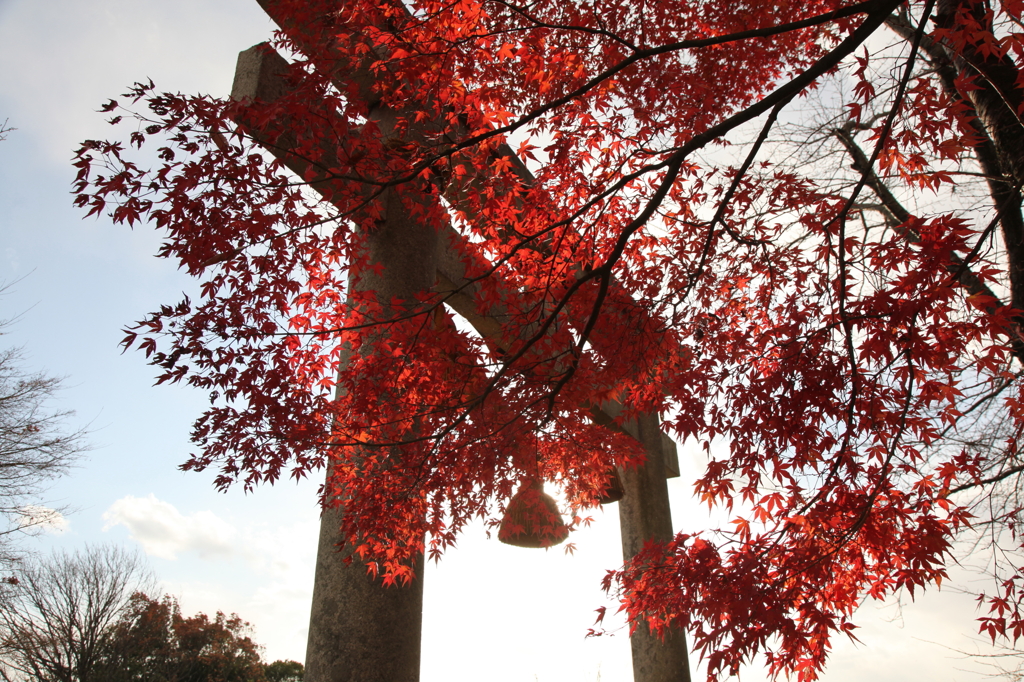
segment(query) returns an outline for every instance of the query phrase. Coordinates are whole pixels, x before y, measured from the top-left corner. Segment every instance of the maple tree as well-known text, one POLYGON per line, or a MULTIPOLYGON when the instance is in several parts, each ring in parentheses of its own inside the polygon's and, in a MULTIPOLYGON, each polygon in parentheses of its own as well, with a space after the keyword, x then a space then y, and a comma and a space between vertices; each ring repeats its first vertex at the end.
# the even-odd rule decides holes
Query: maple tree
MULTIPOLYGON (((89 140, 78 153, 78 204, 120 222, 150 221, 167 234, 161 253, 202 280, 200 297, 163 307, 128 332, 125 345, 141 347, 162 370, 158 381, 185 382, 210 393, 212 407, 196 421, 189 469, 219 468, 217 484, 253 486, 331 465, 324 503, 344 505, 341 534, 386 582, 408 581, 417 555, 442 553, 471 518, 495 516, 523 480, 553 480, 580 515, 605 493, 610 466, 632 467, 644 458, 637 442, 590 420, 592 409, 613 398, 629 406, 619 420, 659 412, 674 435, 703 444, 710 460, 694 491, 704 502, 732 512, 731 524, 649 545, 606 580, 633 623, 689 629, 714 678, 763 653, 772 671, 816 678, 836 633, 853 634, 852 614, 860 601, 941 582, 955 537, 970 524, 970 509, 957 490, 1012 479, 1024 409, 1014 363, 1024 356, 1018 313, 1024 306, 1021 201, 1021 4, 1013 0, 735 3, 722 1, 585 2, 265 0, 291 21, 275 43, 294 57, 282 96, 269 103, 162 94, 146 83, 104 108, 134 127, 129 143, 89 140), (366 238, 398 211, 429 227, 464 267, 464 277, 405 298, 382 298, 359 283, 380 269, 366 238), (777 158, 771 136, 786 112, 823 83, 836 83, 829 136, 843 154, 798 166, 777 158), (1006 426, 984 446, 956 433, 979 400, 1004 418, 1006 426), (965 211, 945 199, 980 176, 988 182, 983 211, 965 211), (471 299, 476 332, 456 324, 450 311, 459 297, 471 299), (128 153, 153 141, 161 160, 150 170, 128 153)), ((1021 577, 1011 566, 987 601, 986 632, 1015 638, 1023 632, 1021 577)), ((1011 505, 994 519, 1013 532, 1019 511, 1011 505)))

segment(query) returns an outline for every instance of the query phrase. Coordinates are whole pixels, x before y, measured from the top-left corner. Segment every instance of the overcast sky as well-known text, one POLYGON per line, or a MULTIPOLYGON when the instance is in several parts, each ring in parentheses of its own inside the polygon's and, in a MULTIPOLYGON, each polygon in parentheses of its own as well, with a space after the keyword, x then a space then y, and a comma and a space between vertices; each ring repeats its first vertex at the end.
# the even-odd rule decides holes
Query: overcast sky
MULTIPOLYGON (((28 545, 39 552, 109 541, 144 552, 164 590, 179 597, 185 612, 236 612, 252 623, 268 657, 303 660, 318 518, 315 496, 317 481, 282 483, 246 496, 239 490, 215 493, 211 474, 181 473, 176 467, 187 458, 189 427, 206 403, 202 395, 179 387, 152 387, 153 372, 138 353, 120 354, 121 330, 162 303, 174 303, 194 286, 173 264, 153 257, 160 239, 144 225, 133 231, 102 218, 85 220, 71 202, 72 154, 80 140, 113 134, 96 109, 134 82, 152 78, 160 90, 227 95, 237 52, 269 38, 273 28, 254 0, 0 0, 0 119, 16 129, 0 147, 0 281, 18 283, 0 301, 0 319, 19 316, 0 346, 24 345, 28 366, 67 378, 60 407, 76 410, 74 425, 89 425, 93 447, 74 474, 55 485, 47 503, 70 507, 64 532, 53 532, 28 545)), ((577 555, 506 547, 475 528, 426 577, 422 681, 427 682, 586 682, 630 680, 628 640, 624 631, 613 637, 583 639, 598 606, 613 604, 598 588, 601 576, 621 562, 616 509, 596 512, 597 524, 574 537, 577 555)), ((955 653, 978 648, 973 600, 949 587, 906 605, 867 605, 857 616, 862 646, 839 640, 825 679, 830 682, 957 681, 981 680, 980 665, 955 653)), ((671 482, 676 527, 697 530, 708 518, 688 495, 700 460, 686 443, 679 449, 685 475, 671 482)), ((741 677, 756 681, 765 677, 755 663, 741 677)))

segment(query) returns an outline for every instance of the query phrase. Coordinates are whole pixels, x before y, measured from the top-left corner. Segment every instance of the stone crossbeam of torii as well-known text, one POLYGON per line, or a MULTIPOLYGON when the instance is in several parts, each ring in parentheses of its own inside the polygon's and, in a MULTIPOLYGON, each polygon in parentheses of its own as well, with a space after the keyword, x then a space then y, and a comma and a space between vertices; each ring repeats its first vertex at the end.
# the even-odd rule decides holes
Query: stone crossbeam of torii
MULTIPOLYGON (((339 551, 340 509, 331 509, 322 514, 304 679, 308 682, 415 682, 419 679, 423 576, 422 564, 411 584, 386 588, 368 575, 360 562, 344 563, 345 553, 339 551)), ((417 222, 399 200, 384 198, 384 218, 367 241, 371 260, 381 266, 378 272, 360 276, 359 288, 377 293, 379 300, 412 300, 416 294, 429 289, 445 294, 445 303, 497 348, 502 347, 500 312, 481 314, 474 293, 476 285, 466 277, 467 240, 450 226, 440 229, 417 222)), ((679 475, 675 444, 662 432, 657 414, 645 414, 630 422, 616 423, 624 405, 612 401, 589 408, 595 422, 627 433, 637 439, 648 455, 644 465, 620 472, 625 497, 618 503, 624 561, 633 557, 648 540, 669 541, 673 535, 666 478, 679 475)), ((634 682, 689 682, 685 633, 672 630, 659 639, 641 625, 631 636, 634 682)), ((289 64, 265 43, 240 53, 231 98, 270 103, 286 95, 290 87, 282 77, 289 64)), ((266 148, 308 183, 330 202, 332 183, 342 182, 316 173, 308 162, 289 153, 287 134, 266 148)), ((285 11, 286 0, 258 0, 265 11, 287 33, 294 32, 285 11)), ((372 114, 384 132, 396 114, 378 109, 372 114)), ((346 86, 369 74, 334 74, 346 86)), ((370 82, 358 82, 344 90, 369 94, 370 82)), ((505 147, 521 175, 528 179, 530 171, 505 147)), ((239 121, 259 143, 260 131, 249 122, 239 121)), ((335 166, 329 158, 322 158, 319 167, 335 166)), ((323 149, 325 156, 336 154, 336 150, 323 149)), ((287 129, 287 121, 276 121, 276 125, 287 129)), ((456 204, 458 197, 445 197, 456 204)))

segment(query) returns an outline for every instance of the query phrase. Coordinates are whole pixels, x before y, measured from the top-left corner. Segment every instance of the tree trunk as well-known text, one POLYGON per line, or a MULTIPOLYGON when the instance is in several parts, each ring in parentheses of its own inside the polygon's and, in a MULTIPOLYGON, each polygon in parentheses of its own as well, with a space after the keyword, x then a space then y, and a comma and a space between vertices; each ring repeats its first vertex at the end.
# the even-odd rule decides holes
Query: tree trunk
MULTIPOLYGON (((1012 307, 1024 310, 1024 221, 1021 216, 1021 188, 1024 184, 1024 129, 1017 114, 1024 105, 1024 97, 1019 86, 1019 72, 1011 58, 994 54, 985 55, 968 42, 959 53, 945 46, 949 62, 958 75, 971 77, 977 87, 966 93, 978 116, 975 128, 983 139, 977 150, 979 160, 988 178, 994 206, 1000 213, 1004 243, 1007 250, 1012 307)), ((962 0, 939 0, 935 21, 937 28, 953 29, 957 12, 966 12, 983 27, 992 30, 991 17, 985 15, 984 5, 967 3, 962 0)))

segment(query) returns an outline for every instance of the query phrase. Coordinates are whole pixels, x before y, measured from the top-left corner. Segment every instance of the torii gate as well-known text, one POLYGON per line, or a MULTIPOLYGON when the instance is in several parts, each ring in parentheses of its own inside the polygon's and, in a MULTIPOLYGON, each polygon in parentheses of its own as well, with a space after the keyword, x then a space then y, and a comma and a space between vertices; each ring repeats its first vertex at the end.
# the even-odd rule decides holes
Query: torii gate
MULTIPOLYGON (((334 508, 322 514, 305 668, 306 682, 417 682, 419 678, 423 583, 423 566, 418 567, 416 579, 409 585, 386 588, 368 575, 359 561, 346 565, 343 552, 338 551, 340 511, 334 508)), ((378 293, 379 300, 412 300, 417 293, 428 290, 445 293, 445 303, 467 320, 483 337, 501 345, 499 315, 480 315, 473 293, 475 285, 467 279, 464 261, 466 239, 450 227, 440 233, 434 226, 418 224, 398 200, 390 200, 378 230, 368 236, 370 258, 381 266, 379 273, 363 273, 358 288, 378 293)), ((673 534, 666 478, 679 475, 675 443, 661 431, 658 414, 643 414, 634 422, 615 423, 624 406, 614 401, 589 408, 595 422, 628 433, 642 445, 648 456, 644 466, 620 472, 625 497, 618 503, 624 561, 633 557, 648 540, 667 542, 673 534)), ((634 682, 690 682, 685 633, 674 630, 658 639, 642 624, 631 637, 634 682)), ((289 86, 280 76, 287 71, 288 63, 265 43, 239 53, 231 98, 272 102, 287 94, 289 86)), ((332 178, 310 174, 310 163, 289 154, 288 139, 280 139, 267 149, 301 177, 312 178, 309 184, 330 202, 332 178)), ((287 0, 257 0, 270 17, 287 33, 295 33, 284 11, 287 0)), ((334 74, 363 94, 369 95, 369 74, 334 74)), ((371 115, 384 130, 395 113, 376 108, 371 115)), ((532 178, 525 166, 506 146, 501 152, 508 155, 523 178, 532 178)), ((259 139, 260 130, 248 129, 259 139)))

